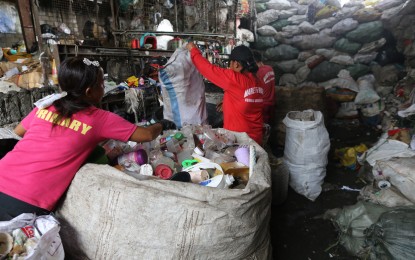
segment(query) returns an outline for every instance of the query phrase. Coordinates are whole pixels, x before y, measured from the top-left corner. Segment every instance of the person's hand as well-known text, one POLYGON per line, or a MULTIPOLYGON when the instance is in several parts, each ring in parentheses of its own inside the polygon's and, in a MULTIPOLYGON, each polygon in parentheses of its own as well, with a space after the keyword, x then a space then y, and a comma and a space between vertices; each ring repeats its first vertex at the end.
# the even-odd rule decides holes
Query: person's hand
POLYGON ((162 130, 165 131, 163 130, 168 130, 177 129, 177 127, 175 123, 169 120, 165 119, 160 119, 162 120, 158 121, 162 126, 162 130))
POLYGON ((192 42, 188 42, 186 46, 186 48, 190 51, 192 50, 190 49, 197 48, 197 46, 192 42))
POLYGON ((219 102, 216 106, 216 111, 219 112, 223 112, 223 106, 222 108, 223 102, 219 102))

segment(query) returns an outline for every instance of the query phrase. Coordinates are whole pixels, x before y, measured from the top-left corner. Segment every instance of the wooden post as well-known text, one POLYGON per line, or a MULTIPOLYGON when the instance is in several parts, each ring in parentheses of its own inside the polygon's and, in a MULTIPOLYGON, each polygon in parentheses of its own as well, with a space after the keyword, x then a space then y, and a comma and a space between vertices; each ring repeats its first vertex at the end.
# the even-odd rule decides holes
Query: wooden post
POLYGON ((23 37, 25 42, 26 50, 28 52, 33 44, 36 42, 36 36, 32 19, 32 14, 30 4, 30 0, 17 0, 17 7, 21 24, 23 37))
MULTIPOLYGON (((32 17, 33 21, 34 30, 37 42, 38 42, 39 50, 39 52, 42 52, 43 48, 43 44, 41 35, 41 31, 39 17, 38 7, 36 4, 37 1, 35 0, 27 0, 31 2, 32 17)), ((22 1, 24 0, 20 0, 18 1, 22 1)))

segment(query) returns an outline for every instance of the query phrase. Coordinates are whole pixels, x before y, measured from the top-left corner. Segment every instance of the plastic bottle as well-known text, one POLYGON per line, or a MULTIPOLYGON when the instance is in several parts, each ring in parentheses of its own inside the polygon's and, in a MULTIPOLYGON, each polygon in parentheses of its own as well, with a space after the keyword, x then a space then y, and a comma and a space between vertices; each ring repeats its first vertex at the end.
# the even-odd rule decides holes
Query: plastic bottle
POLYGON ((160 138, 160 145, 162 145, 166 144, 166 143, 174 138, 175 140, 180 141, 184 139, 184 135, 180 132, 178 132, 176 133, 163 138, 160 138))
POLYGON ((142 165, 147 163, 148 161, 148 156, 145 150, 143 149, 139 149, 136 151, 120 155, 118 158, 118 164, 122 165, 123 166, 130 165, 131 163, 135 163, 139 165, 142 165))

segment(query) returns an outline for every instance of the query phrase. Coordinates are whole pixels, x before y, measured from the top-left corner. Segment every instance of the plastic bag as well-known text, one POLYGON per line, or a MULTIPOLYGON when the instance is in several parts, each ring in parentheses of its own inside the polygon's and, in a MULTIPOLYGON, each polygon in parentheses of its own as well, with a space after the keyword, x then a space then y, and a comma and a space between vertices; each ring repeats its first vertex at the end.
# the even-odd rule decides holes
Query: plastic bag
POLYGON ((18 243, 24 243, 23 246, 27 250, 26 255, 22 254, 20 259, 31 260, 36 260, 40 259, 45 260, 60 260, 65 258, 65 255, 60 236, 59 237, 60 226, 59 222, 51 215, 36 216, 35 214, 28 213, 24 213, 9 221, 0 221, 0 232, 4 232, 12 234, 15 236, 13 246, 19 246, 18 243))
POLYGON ((287 126, 284 154, 284 160, 290 171, 290 186, 298 193, 303 195, 313 201, 318 197, 322 190, 321 186, 324 180, 326 173, 326 166, 328 162, 327 156, 330 148, 330 142, 328 133, 324 125, 324 119, 321 111, 308 110, 303 111, 293 111, 288 113, 282 122, 287 126))
POLYGON ((186 124, 203 124, 207 123, 207 114, 205 96, 205 87, 202 76, 201 76, 192 62, 188 50, 183 47, 177 49, 170 58, 166 65, 159 70, 159 77, 162 89, 163 103, 164 101, 163 110, 164 118, 174 122, 179 129, 186 124))
POLYGON ((402 208, 383 213, 379 218, 379 220, 366 231, 367 242, 371 250, 370 259, 412 259, 415 254, 415 245, 414 241, 415 233, 415 208, 402 208))

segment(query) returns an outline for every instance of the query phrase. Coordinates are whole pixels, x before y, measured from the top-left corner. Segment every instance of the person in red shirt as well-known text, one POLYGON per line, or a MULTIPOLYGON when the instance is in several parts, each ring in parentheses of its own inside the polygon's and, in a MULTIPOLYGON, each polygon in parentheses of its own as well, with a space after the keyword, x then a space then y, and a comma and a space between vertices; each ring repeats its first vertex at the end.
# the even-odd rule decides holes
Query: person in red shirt
POLYGON ((251 50, 247 47, 242 45, 234 48, 231 53, 229 58, 230 62, 229 68, 222 68, 212 64, 206 59, 202 55, 194 43, 190 42, 186 46, 190 53, 192 61, 198 70, 205 78, 224 90, 223 104, 222 106, 224 118, 224 128, 228 130, 239 132, 245 132, 260 145, 262 144, 263 126, 263 119, 262 110, 263 106, 264 84, 256 75, 258 67, 255 61, 251 50))
POLYGON ((263 81, 265 85, 264 94, 264 102, 263 111, 264 123, 269 124, 272 117, 275 103, 275 76, 274 71, 272 67, 263 63, 263 58, 261 53, 257 51, 253 51, 254 57, 259 68, 256 74, 258 78, 259 78, 263 81))

